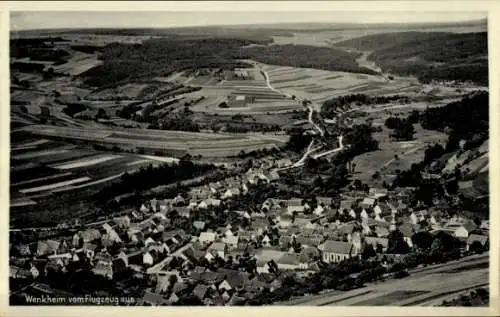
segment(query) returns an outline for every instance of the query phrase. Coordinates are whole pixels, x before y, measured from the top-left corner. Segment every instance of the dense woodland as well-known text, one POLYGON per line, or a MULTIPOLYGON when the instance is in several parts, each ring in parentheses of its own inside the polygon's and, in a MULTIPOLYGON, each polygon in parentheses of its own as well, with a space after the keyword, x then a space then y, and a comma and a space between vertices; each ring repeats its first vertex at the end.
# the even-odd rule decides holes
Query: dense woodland
POLYGON ((289 44, 285 45, 274 45, 262 47, 250 47, 245 49, 243 54, 250 58, 263 63, 284 66, 311 68, 334 71, 340 71, 370 74, 378 74, 374 71, 364 67, 360 67, 356 61, 357 55, 343 50, 325 47, 319 47, 304 45, 296 45, 289 44))
POLYGON ((386 119, 385 124, 386 127, 394 131, 389 136, 398 141, 408 141, 413 140, 415 132, 413 125, 413 123, 410 118, 390 117, 386 119))
POLYGON ((249 65, 235 60, 240 59, 253 59, 260 62, 284 66, 307 67, 327 70, 342 71, 371 74, 377 74, 372 70, 359 66, 356 61, 357 55, 340 49, 326 48, 303 45, 296 45, 248 46, 252 44, 267 44, 268 40, 264 38, 259 40, 253 38, 241 37, 230 38, 226 37, 191 37, 173 36, 175 37, 149 39, 141 44, 132 44, 116 43, 110 44, 103 48, 99 58, 105 62, 82 74, 87 85, 99 87, 115 84, 122 81, 170 74, 174 71, 201 68, 221 68, 248 67, 249 65))
MULTIPOLYGON (((475 148, 483 143, 488 137, 488 92, 480 92, 465 97, 459 101, 451 103, 443 107, 426 109, 421 115, 415 112, 403 121, 412 122, 418 119, 424 128, 446 132, 450 135, 446 147, 436 144, 426 149, 423 161, 417 164, 413 164, 409 170, 399 172, 391 187, 416 187, 414 199, 429 206, 433 205, 433 200, 446 197, 450 194, 457 194, 458 186, 457 182, 463 179, 460 170, 456 169, 454 173, 444 180, 428 179, 423 177, 422 172, 426 171, 432 163, 449 153, 459 150, 460 139, 466 141, 464 145, 465 149, 475 148)), ((480 173, 474 176, 474 187, 481 192, 488 193, 488 173, 480 173)), ((462 199, 461 203, 464 208, 477 212, 488 212, 487 203, 477 201, 473 202, 462 199)), ((386 122, 391 126, 394 122, 386 122)))
POLYGON ((137 172, 131 174, 126 173, 121 176, 118 182, 115 182, 101 190, 95 197, 98 200, 108 201, 110 197, 114 197, 122 194, 149 189, 160 185, 171 184, 176 182, 201 176, 208 172, 216 169, 215 165, 207 164, 197 164, 187 160, 181 159, 178 164, 171 165, 165 164, 157 167, 149 166, 146 168, 142 168, 137 172))
POLYGON ((489 96, 488 92, 482 91, 464 97, 462 100, 450 103, 443 107, 431 108, 427 109, 421 114, 420 119, 423 128, 433 130, 448 132, 449 138, 446 150, 450 151, 458 148, 459 141, 463 139, 469 143, 465 146, 478 146, 488 138, 489 132, 489 96))
POLYGON ((85 78, 85 84, 96 87, 113 85, 123 81, 141 78, 149 78, 168 75, 175 71, 200 68, 223 68, 248 67, 247 64, 235 61, 234 59, 240 57, 240 47, 255 43, 254 41, 239 39, 220 38, 186 39, 155 38, 145 41, 141 44, 112 43, 104 47, 99 57, 104 63, 80 75, 85 78))
POLYGON ((470 81, 486 85, 488 81, 488 64, 487 33, 456 33, 434 32, 401 32, 397 33, 390 33, 370 35, 340 42, 336 46, 354 48, 360 51, 372 51, 368 59, 375 62, 383 71, 400 75, 413 75, 423 82, 429 82, 433 80, 447 80, 470 81))
POLYGON ((52 42, 59 42, 64 41, 61 37, 55 37, 51 38, 47 37, 48 38, 28 38, 10 39, 10 57, 17 58, 29 58, 41 61, 46 61, 63 62, 64 59, 70 56, 70 53, 61 49, 55 49, 52 42))

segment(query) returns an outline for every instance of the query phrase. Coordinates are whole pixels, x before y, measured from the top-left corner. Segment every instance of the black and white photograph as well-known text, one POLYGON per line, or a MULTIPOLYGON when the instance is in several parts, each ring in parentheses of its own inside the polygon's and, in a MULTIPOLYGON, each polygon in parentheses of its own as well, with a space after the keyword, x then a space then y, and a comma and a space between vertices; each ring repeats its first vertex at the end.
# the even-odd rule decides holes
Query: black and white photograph
POLYGON ((324 10, 292 11, 265 10, 265 3, 256 11, 199 10, 103 11, 48 11, 14 10, 9 11, 9 103, 10 126, 8 219, 8 305, 14 306, 302 306, 491 307, 490 297, 490 139, 488 11, 353 11, 324 10))

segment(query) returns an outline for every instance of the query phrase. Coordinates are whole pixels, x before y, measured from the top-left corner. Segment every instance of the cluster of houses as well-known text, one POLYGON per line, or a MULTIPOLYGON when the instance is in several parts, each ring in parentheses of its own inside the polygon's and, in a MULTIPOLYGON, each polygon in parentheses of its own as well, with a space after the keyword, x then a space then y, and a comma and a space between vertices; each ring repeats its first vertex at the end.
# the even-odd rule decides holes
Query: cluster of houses
POLYGON ((17 244, 12 246, 15 256, 11 256, 10 277, 36 279, 54 272, 64 272, 83 265, 94 274, 119 283, 123 271, 138 279, 147 279, 152 284, 145 290, 139 305, 169 305, 193 296, 206 305, 232 305, 252 299, 266 288, 272 291, 280 287, 285 277, 291 274, 307 274, 318 272, 325 263, 337 263, 348 258, 360 256, 366 246, 371 245, 378 255, 386 253, 391 232, 399 229, 409 247, 413 246, 412 238, 416 232, 425 231, 433 233, 444 231, 460 239, 467 249, 475 242, 485 246, 488 242, 489 222, 483 221, 480 225, 462 217, 448 217, 434 210, 410 210, 401 197, 391 197, 384 191, 372 190, 367 194, 344 196, 337 202, 328 197, 316 197, 312 200, 299 197, 286 199, 267 198, 259 204, 258 210, 226 210, 245 220, 246 226, 239 222, 216 224, 204 220, 199 215, 210 212, 231 200, 239 199, 249 191, 249 187, 275 181, 280 176, 263 168, 253 168, 243 175, 191 189, 186 197, 180 195, 172 199, 147 201, 132 213, 75 233, 70 237, 45 240, 30 244, 17 244), (189 221, 190 228, 177 228, 173 225, 177 216, 189 221))

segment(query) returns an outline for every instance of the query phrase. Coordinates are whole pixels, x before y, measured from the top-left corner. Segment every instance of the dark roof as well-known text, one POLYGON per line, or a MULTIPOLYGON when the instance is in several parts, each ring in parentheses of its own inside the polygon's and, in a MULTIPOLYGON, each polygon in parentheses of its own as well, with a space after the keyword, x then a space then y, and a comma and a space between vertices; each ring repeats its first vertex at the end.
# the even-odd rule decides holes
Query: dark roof
POLYGON ((407 223, 405 223, 398 227, 398 230, 402 233, 404 237, 409 237, 413 236, 414 232, 414 228, 411 224, 407 223))
POLYGON ((300 263, 299 258, 299 254, 287 253, 280 258, 276 261, 278 264, 297 265, 300 263))
POLYGON ((212 243, 208 249, 208 250, 225 251, 226 249, 226 244, 222 242, 216 242, 212 243))
POLYGON ((270 273, 259 273, 256 277, 256 279, 262 282, 266 283, 270 283, 277 277, 274 274, 270 273))
POLYGON ((123 259, 122 258, 118 258, 113 260, 113 273, 122 272, 126 270, 126 265, 123 259))
POLYGON ((159 306, 160 305, 167 304, 167 299, 162 296, 162 295, 150 292, 151 291, 146 291, 143 298, 143 301, 149 303, 153 305, 159 306))
POLYGON ((476 234, 471 234, 468 238, 466 243, 470 245, 476 241, 480 242, 483 246, 486 244, 489 238, 488 236, 476 234))
POLYGON ((219 276, 227 280, 227 282, 232 286, 230 287, 236 288, 243 287, 244 284, 249 280, 248 277, 248 273, 246 273, 236 270, 224 269, 220 269, 216 272, 220 275, 219 276))
POLYGON ((462 226, 469 232, 470 232, 476 228, 476 225, 474 223, 470 222, 467 223, 463 225, 462 226))
POLYGON ((349 254, 351 251, 352 247, 352 243, 340 241, 328 240, 323 244, 323 251, 326 252, 340 254, 349 254))
POLYGON ((193 295, 194 295, 201 300, 203 300, 205 297, 209 288, 209 286, 208 285, 198 284, 193 290, 193 295))
POLYGON ((388 240, 387 238, 379 237, 365 237, 365 242, 368 244, 370 244, 375 247, 378 244, 382 245, 385 249, 388 245, 388 240))

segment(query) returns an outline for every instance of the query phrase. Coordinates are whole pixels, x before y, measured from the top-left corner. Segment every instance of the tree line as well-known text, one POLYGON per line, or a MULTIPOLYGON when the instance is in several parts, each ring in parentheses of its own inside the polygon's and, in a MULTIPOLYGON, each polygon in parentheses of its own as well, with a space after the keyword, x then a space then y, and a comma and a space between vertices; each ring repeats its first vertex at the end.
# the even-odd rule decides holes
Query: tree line
POLYGON ((107 201, 111 197, 115 197, 125 193, 138 192, 161 185, 169 184, 184 180, 201 176, 208 172, 218 168, 212 164, 204 164, 194 163, 191 161, 182 159, 176 164, 165 164, 155 167, 151 165, 145 167, 141 167, 136 173, 124 173, 117 182, 114 182, 97 193, 95 199, 107 201))
POLYGON ((334 118, 338 111, 346 110, 346 107, 350 107, 354 102, 357 106, 366 105, 377 105, 389 103, 394 102, 398 102, 403 104, 409 102, 409 98, 403 95, 381 96, 371 96, 364 94, 350 94, 331 98, 325 101, 321 108, 321 115, 326 118, 334 118))

